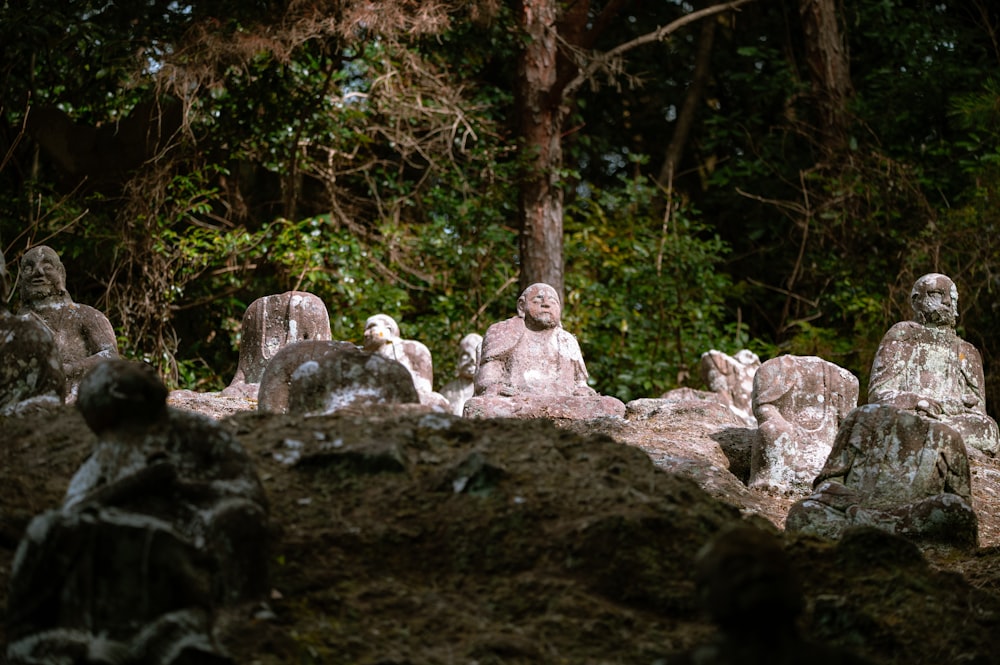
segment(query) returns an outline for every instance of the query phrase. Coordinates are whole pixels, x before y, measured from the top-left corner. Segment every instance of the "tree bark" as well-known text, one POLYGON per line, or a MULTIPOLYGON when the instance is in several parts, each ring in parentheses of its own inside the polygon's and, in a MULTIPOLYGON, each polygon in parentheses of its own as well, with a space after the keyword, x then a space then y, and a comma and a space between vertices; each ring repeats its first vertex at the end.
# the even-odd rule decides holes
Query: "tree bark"
POLYGON ((522 0, 520 21, 525 33, 525 45, 519 57, 518 70, 518 111, 524 161, 520 186, 520 285, 522 290, 532 283, 541 282, 549 284, 562 296, 564 286, 563 257, 563 193, 558 180, 562 162, 561 135, 562 131, 561 94, 558 84, 558 37, 556 25, 559 17, 558 0, 522 0))
POLYGON ((836 0, 800 0, 799 7, 805 41, 806 56, 818 112, 819 131, 824 147, 832 151, 842 148, 847 139, 847 104, 854 92, 850 76, 848 50, 838 22, 836 0))

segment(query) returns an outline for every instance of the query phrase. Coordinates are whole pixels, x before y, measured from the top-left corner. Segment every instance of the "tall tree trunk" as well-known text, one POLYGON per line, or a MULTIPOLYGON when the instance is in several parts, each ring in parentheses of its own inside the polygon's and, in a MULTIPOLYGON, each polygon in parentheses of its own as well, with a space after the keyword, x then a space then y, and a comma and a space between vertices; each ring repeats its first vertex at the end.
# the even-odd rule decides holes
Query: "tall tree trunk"
POLYGON ((519 57, 518 70, 518 107, 520 131, 525 157, 520 186, 520 284, 522 289, 533 283, 542 282, 549 284, 562 294, 564 282, 563 269, 563 193, 558 182, 558 173, 562 166, 561 126, 561 88, 558 84, 558 42, 557 38, 558 0, 522 0, 520 20, 526 34, 525 45, 519 57))
POLYGON ((853 93, 853 88, 850 77, 848 50, 837 17, 837 0, 800 0, 799 7, 805 41, 806 55, 819 116, 819 128, 823 146, 829 151, 835 151, 844 146, 847 135, 847 118, 846 105, 853 93))

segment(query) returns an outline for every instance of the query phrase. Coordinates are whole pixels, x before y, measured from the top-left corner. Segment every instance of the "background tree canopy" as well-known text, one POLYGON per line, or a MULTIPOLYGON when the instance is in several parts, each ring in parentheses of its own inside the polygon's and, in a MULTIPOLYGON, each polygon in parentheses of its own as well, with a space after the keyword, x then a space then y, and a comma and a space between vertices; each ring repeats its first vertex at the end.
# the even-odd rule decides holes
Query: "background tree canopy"
POLYGON ((579 336, 596 389, 628 401, 688 383, 702 351, 752 348, 765 359, 783 352, 820 355, 852 370, 865 385, 874 347, 889 324, 908 315, 907 295, 914 278, 931 270, 949 274, 959 286, 962 334, 983 351, 992 406, 1000 403, 1000 339, 996 338, 1000 164, 1000 9, 986 0, 744 1, 728 7, 699 2, 480 0, 476 2, 336 1, 27 0, 0 8, 0 244, 11 264, 32 244, 49 244, 64 256, 72 297, 107 311, 126 354, 158 364, 173 387, 220 389, 235 372, 241 313, 254 298, 295 288, 314 292, 326 301, 336 338, 359 341, 365 317, 384 311, 434 351, 438 385, 450 378, 459 338, 511 314, 521 280, 551 268, 565 283, 564 326, 579 336), (555 225, 561 247, 538 246, 529 234, 555 225))

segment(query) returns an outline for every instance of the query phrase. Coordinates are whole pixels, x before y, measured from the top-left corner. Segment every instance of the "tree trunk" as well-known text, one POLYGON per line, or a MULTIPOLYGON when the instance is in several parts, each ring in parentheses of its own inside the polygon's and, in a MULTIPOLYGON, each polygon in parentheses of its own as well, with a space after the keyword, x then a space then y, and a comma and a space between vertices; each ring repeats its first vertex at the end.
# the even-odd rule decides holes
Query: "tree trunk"
POLYGON ((819 130, 824 147, 834 152, 845 144, 847 135, 847 119, 846 104, 854 92, 850 77, 848 50, 837 19, 836 0, 800 0, 799 6, 805 40, 806 55, 818 112, 819 130))
POLYGON ((520 21, 526 35, 524 48, 520 54, 518 66, 518 109, 521 137, 525 156, 520 186, 520 285, 522 290, 532 283, 543 282, 552 285, 561 296, 563 292, 563 193, 557 178, 562 165, 560 102, 561 94, 557 73, 558 45, 556 24, 558 17, 558 0, 522 0, 520 21))

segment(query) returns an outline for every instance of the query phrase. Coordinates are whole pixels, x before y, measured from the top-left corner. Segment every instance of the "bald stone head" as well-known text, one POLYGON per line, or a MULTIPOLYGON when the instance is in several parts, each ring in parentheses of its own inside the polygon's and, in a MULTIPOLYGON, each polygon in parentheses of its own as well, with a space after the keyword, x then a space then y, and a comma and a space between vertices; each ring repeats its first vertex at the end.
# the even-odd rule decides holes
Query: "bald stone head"
POLYGON ((56 252, 48 246, 43 245, 30 248, 23 256, 20 263, 20 294, 22 303, 30 308, 32 304, 52 299, 60 299, 69 298, 66 289, 66 274, 64 266, 56 252))
POLYGON ((561 301, 559 295, 552 286, 542 283, 535 283, 526 288, 519 297, 517 303, 517 314, 524 319, 525 325, 529 330, 544 330, 559 327, 561 323, 561 301))
POLYGON ((929 327, 941 327, 954 328, 958 317, 958 296, 957 289, 953 281, 945 275, 937 273, 929 273, 916 280, 911 291, 911 304, 916 320, 929 327))
POLYGON ((145 363, 123 360, 107 360, 97 365, 86 374, 80 383, 76 407, 92 431, 97 435, 126 426, 144 427, 152 424, 166 411, 168 391, 153 367, 145 363))
POLYGON ((400 337, 400 330, 398 325, 392 317, 384 314, 377 314, 370 317, 366 320, 363 336, 364 337, 363 346, 366 351, 372 352, 400 337))
POLYGON ((470 380, 474 378, 478 366, 480 349, 483 339, 481 335, 474 333, 470 333, 463 337, 459 344, 459 356, 457 368, 459 376, 470 380))

